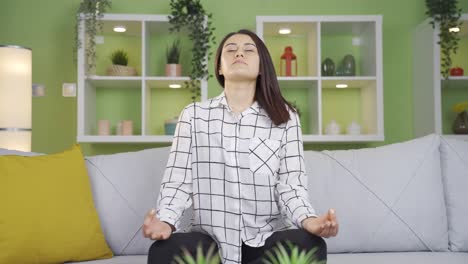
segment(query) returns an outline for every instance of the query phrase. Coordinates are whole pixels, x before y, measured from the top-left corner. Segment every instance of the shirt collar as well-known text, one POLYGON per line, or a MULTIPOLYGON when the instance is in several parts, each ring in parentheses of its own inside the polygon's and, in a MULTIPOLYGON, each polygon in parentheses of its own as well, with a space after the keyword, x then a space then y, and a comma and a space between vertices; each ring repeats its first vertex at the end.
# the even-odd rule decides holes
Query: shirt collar
MULTIPOLYGON (((225 95, 225 94, 224 90, 221 94, 216 97, 213 98, 210 104, 211 109, 212 108, 224 105, 225 106, 229 109, 230 109, 228 103, 227 104, 227 99, 225 95)), ((255 100, 251 106, 246 110, 244 112, 251 109, 258 113, 260 112, 260 108, 261 108, 257 101, 255 100)))

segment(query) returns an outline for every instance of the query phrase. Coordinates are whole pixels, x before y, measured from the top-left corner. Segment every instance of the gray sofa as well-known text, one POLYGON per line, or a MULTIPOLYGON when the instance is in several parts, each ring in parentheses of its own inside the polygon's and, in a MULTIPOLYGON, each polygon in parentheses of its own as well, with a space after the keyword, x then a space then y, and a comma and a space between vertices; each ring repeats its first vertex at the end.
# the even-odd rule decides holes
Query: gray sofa
MULTIPOLYGON (((328 263, 381 263, 413 264, 418 263, 468 263, 468 202, 468 146, 468 142, 441 137, 437 135, 430 135, 409 141, 375 148, 333 151, 304 151, 310 199, 319 214, 331 207, 335 207, 340 225, 339 236, 327 240, 329 254, 328 263)), ((148 248, 154 242, 142 237, 141 226, 144 215, 155 203, 170 147, 165 147, 133 152, 85 157, 95 203, 106 239, 115 256, 111 259, 85 262, 91 264, 146 264, 148 248)), ((190 225, 190 211, 188 209, 178 230, 188 230, 190 225)))

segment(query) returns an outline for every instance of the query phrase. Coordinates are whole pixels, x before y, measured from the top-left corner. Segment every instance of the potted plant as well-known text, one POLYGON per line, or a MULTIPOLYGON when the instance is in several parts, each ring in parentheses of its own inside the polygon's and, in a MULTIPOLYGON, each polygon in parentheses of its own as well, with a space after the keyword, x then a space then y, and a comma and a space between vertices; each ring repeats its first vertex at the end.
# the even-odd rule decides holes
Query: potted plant
POLYGON ((112 65, 107 68, 107 74, 111 76, 133 76, 137 75, 136 70, 132 67, 127 66, 128 64, 128 56, 126 51, 120 49, 113 51, 110 57, 111 61, 112 61, 112 65))
POLYGON ((79 48, 80 50, 82 43, 79 37, 79 32, 81 31, 82 21, 84 21, 84 25, 86 34, 87 43, 85 47, 85 57, 86 71, 88 72, 92 71, 95 67, 95 60, 96 56, 95 45, 95 38, 98 33, 102 31, 103 24, 101 20, 103 16, 107 9, 111 7, 111 0, 82 0, 78 9, 76 17, 75 35, 74 58, 76 62, 76 55, 79 48))
POLYGON ((179 65, 179 60, 181 52, 181 47, 179 38, 178 40, 174 40, 171 46, 167 47, 166 52, 166 57, 167 61, 166 68, 166 76, 181 76, 182 74, 182 68, 180 64, 179 65))
POLYGON ((189 75, 191 80, 185 83, 185 86, 191 90, 192 94, 192 101, 195 101, 200 95, 200 79, 209 79, 207 60, 208 62, 212 53, 210 52, 211 44, 215 45, 215 38, 213 32, 215 29, 210 21, 212 14, 205 11, 199 0, 171 0, 170 4, 171 8, 171 13, 169 16, 170 32, 178 32, 183 28, 187 28, 189 32, 189 39, 194 43, 191 50, 192 56, 191 67, 191 71, 189 75))
POLYGON ((455 134, 468 134, 468 112, 467 114, 468 108, 468 101, 464 102, 462 102, 455 105, 452 110, 456 113, 457 113, 457 115, 452 126, 452 129, 455 134))
POLYGON ((272 250, 274 254, 270 251, 266 251, 267 259, 264 259, 264 263, 269 264, 325 264, 325 261, 319 261, 315 259, 314 255, 317 249, 315 248, 308 252, 304 251, 299 251, 299 248, 291 243, 290 241, 285 241, 290 250, 290 254, 286 249, 281 243, 278 243, 276 247, 272 250))
POLYGON ((439 28, 439 37, 440 39, 438 43, 440 46, 442 56, 441 67, 441 73, 443 77, 448 78, 452 62, 451 56, 456 53, 458 48, 459 36, 457 32, 451 32, 450 28, 460 27, 461 25, 460 19, 461 15, 461 9, 457 7, 457 0, 425 0, 427 8, 426 14, 432 19, 430 23, 434 29, 436 23, 439 28))
POLYGON ((219 264, 220 262, 220 258, 218 252, 214 249, 216 249, 216 244, 213 243, 208 250, 205 256, 203 252, 201 245, 200 244, 197 248, 196 257, 192 256, 188 250, 184 249, 183 250, 183 255, 181 256, 176 256, 175 259, 175 263, 180 264, 219 264))

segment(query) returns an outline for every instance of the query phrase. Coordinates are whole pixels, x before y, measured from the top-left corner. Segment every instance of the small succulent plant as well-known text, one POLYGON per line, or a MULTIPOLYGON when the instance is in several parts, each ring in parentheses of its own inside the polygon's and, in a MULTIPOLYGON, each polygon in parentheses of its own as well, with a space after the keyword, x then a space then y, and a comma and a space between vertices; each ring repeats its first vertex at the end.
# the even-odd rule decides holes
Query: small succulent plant
POLYGON ((126 51, 120 49, 119 50, 115 50, 111 55, 111 60, 114 65, 118 65, 127 66, 128 62, 128 56, 126 51))

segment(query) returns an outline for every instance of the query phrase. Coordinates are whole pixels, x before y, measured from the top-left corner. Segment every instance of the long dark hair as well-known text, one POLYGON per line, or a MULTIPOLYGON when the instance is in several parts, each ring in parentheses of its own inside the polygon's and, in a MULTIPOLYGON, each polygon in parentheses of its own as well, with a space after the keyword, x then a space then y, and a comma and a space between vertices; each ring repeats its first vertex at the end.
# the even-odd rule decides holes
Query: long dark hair
POLYGON ((267 113, 269 117, 276 126, 286 122, 290 119, 288 108, 295 112, 296 111, 289 102, 285 100, 281 93, 273 63, 268 50, 262 40, 252 31, 245 29, 241 29, 241 30, 227 34, 222 40, 217 50, 215 60, 215 74, 218 81, 224 89, 224 76, 219 74, 219 70, 221 55, 224 44, 229 37, 236 34, 242 34, 250 36, 256 45, 260 59, 259 72, 256 83, 255 98, 259 104, 267 113))

